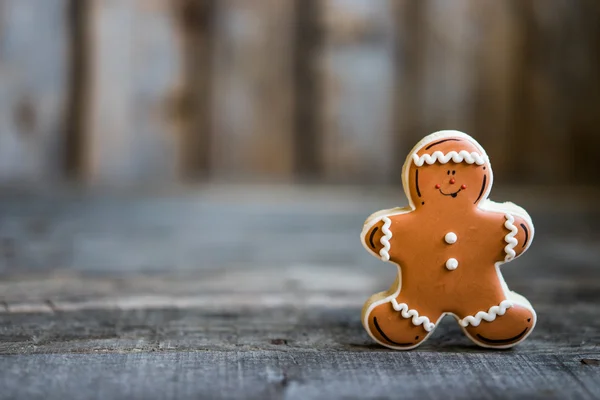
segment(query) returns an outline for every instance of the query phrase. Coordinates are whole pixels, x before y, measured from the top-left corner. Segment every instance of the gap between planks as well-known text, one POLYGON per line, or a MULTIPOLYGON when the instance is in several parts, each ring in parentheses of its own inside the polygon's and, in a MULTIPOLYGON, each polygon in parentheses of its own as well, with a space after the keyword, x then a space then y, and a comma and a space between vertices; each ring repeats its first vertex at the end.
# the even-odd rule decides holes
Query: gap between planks
POLYGON ((195 309, 227 311, 241 309, 250 310, 292 307, 299 309, 308 309, 316 307, 326 307, 331 309, 351 307, 361 307, 364 299, 369 295, 365 293, 360 296, 353 294, 341 294, 329 295, 321 293, 288 294, 274 293, 259 293, 251 295, 247 293, 237 293, 233 294, 217 294, 193 296, 145 295, 90 299, 77 301, 59 300, 47 300, 39 302, 6 302, 0 303, 3 307, 0 312, 14 314, 39 313, 70 312, 86 310, 144 310, 167 309, 195 309))

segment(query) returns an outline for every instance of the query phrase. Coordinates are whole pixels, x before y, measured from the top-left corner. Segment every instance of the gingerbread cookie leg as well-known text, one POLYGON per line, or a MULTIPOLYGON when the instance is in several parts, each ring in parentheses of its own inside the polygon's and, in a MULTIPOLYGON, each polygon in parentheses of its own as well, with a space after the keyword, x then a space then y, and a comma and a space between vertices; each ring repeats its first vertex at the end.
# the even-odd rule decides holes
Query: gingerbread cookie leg
POLYGON ((463 316, 459 321, 465 333, 473 342, 482 347, 504 349, 513 347, 524 340, 533 330, 536 323, 537 317, 535 312, 527 300, 523 297, 513 292, 510 292, 507 300, 500 301, 498 305, 492 306, 489 309, 478 312, 474 315, 463 316))
POLYGON ((433 331, 437 321, 443 313, 427 311, 427 315, 420 313, 417 309, 411 308, 410 304, 416 304, 399 293, 399 278, 389 291, 376 294, 367 301, 363 309, 362 318, 363 324, 371 337, 379 343, 392 349, 405 350, 415 348, 425 340, 433 331))

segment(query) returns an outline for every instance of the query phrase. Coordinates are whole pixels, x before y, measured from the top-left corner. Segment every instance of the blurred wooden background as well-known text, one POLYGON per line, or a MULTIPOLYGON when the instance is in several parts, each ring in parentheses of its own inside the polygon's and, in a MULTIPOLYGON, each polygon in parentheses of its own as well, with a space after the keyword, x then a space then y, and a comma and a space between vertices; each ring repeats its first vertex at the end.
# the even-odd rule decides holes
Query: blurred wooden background
POLYGON ((175 399, 216 398, 302 399, 371 398, 461 398, 600 398, 600 268, 600 170, 597 166, 600 143, 600 0, 0 0, 0 398, 56 399, 77 398, 175 399), (497 199, 511 199, 529 210, 536 224, 536 241, 530 252, 504 271, 510 287, 527 296, 535 306, 540 320, 531 338, 512 353, 481 352, 470 345, 455 323, 443 322, 433 338, 418 351, 392 355, 374 344, 360 324, 360 306, 369 295, 390 286, 396 271, 370 256, 359 244, 358 235, 365 217, 375 210, 403 204, 399 172, 407 152, 424 134, 452 128, 472 133, 489 151, 499 184, 497 199), (209 184, 161 189, 174 183, 202 181, 209 184), (104 190, 106 185, 133 186, 132 192, 104 190), (302 181, 358 185, 294 185, 302 181), (161 185, 158 191, 136 189, 147 184, 161 185), (396 185, 373 188, 358 186, 369 183, 396 185), (72 181, 94 186, 65 185, 72 181))
POLYGON ((345 183, 398 183, 403 157, 419 138, 435 130, 451 128, 466 131, 477 137, 490 153, 499 179, 512 183, 598 183, 596 159, 600 140, 600 2, 591 0, 42 0, 0 0, 0 182, 59 182, 71 178, 94 184, 164 183, 201 179, 340 182, 345 183))

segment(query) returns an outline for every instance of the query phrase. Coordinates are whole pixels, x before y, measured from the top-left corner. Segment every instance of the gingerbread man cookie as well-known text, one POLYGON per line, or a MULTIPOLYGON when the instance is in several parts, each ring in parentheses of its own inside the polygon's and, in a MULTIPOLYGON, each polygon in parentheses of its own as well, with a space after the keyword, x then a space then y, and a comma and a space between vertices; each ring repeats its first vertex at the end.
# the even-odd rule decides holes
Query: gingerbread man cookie
POLYGON ((487 153, 473 138, 459 131, 440 131, 426 137, 416 145, 407 158, 402 173, 404 190, 409 200, 409 207, 379 211, 367 219, 361 237, 363 246, 375 256, 397 265, 398 270, 397 279, 388 291, 373 295, 366 303, 362 312, 363 325, 371 337, 379 343, 390 348, 402 350, 415 348, 426 340, 444 315, 450 314, 455 317, 466 335, 478 345, 491 348, 509 348, 524 340, 532 331, 536 322, 536 313, 527 299, 508 289, 499 267, 524 253, 532 242, 534 231, 531 219, 525 210, 511 203, 496 203, 487 199, 494 179, 487 153))

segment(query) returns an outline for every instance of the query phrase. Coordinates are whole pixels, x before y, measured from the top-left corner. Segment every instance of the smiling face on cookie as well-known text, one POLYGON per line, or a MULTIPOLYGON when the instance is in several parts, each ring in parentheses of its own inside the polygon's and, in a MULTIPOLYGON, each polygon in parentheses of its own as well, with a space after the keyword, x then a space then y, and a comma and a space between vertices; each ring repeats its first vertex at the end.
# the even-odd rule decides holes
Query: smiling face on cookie
POLYGON ((423 144, 417 151, 410 155, 407 161, 407 192, 416 208, 459 207, 475 207, 478 203, 487 198, 492 180, 492 172, 487 156, 481 147, 468 138, 456 136, 438 138, 428 143, 423 144))

